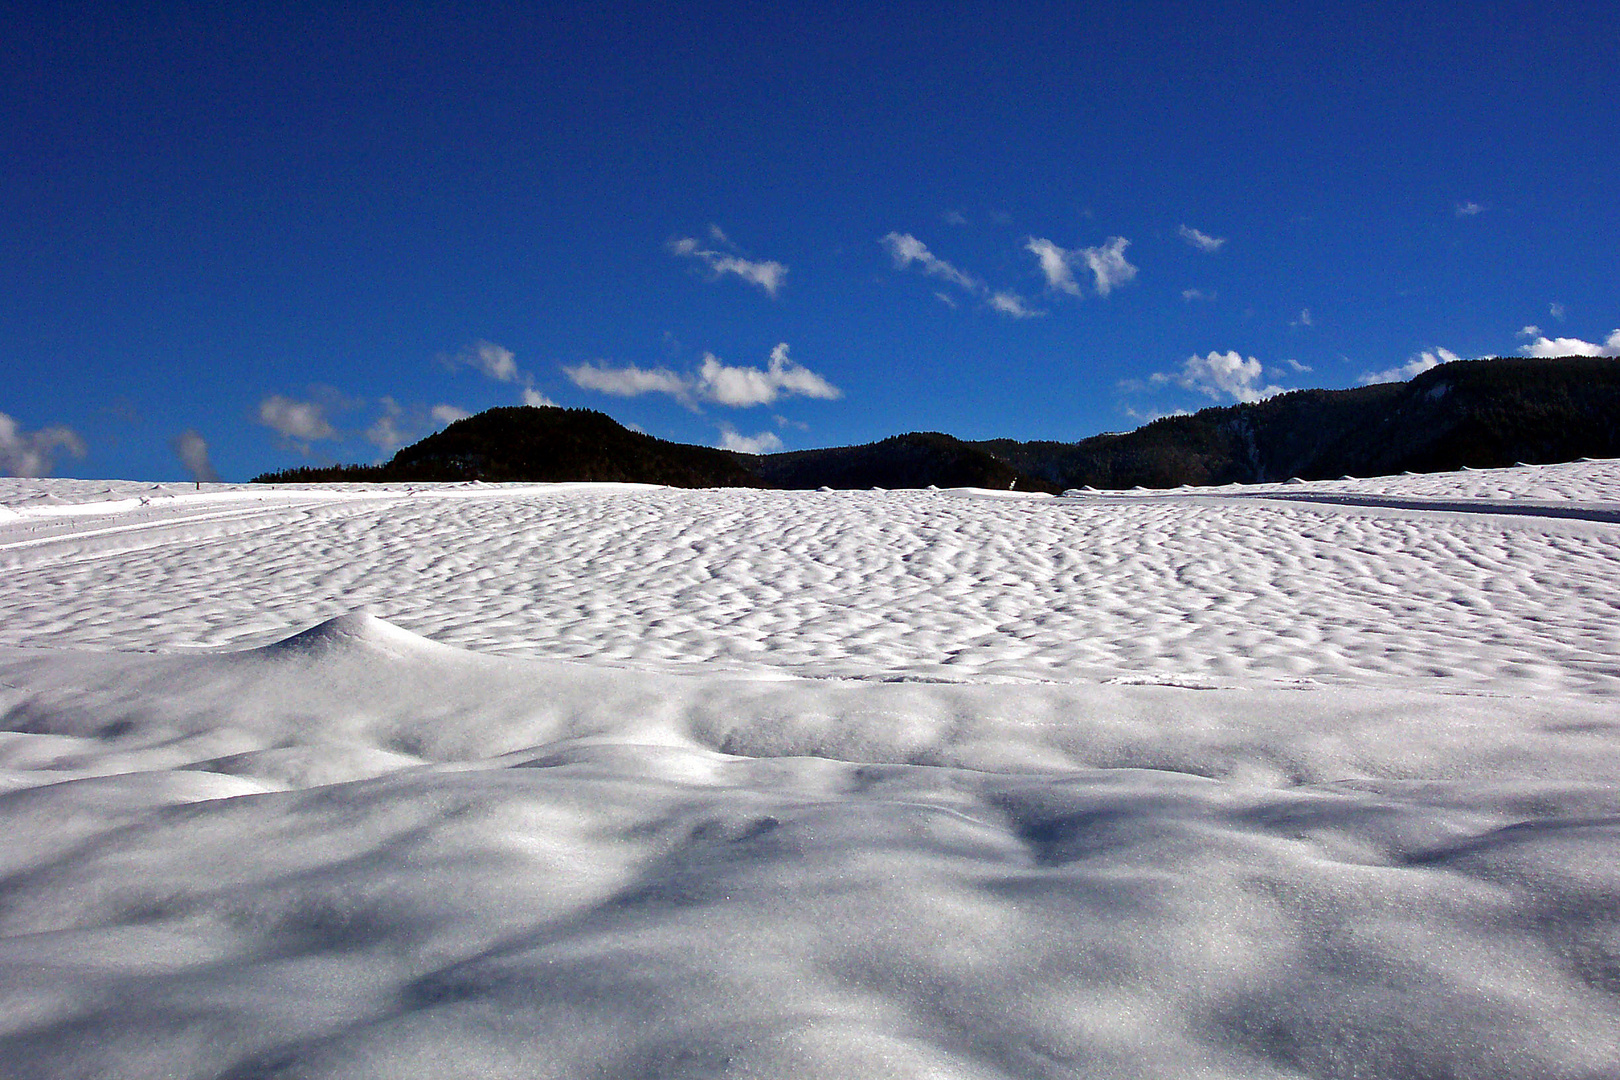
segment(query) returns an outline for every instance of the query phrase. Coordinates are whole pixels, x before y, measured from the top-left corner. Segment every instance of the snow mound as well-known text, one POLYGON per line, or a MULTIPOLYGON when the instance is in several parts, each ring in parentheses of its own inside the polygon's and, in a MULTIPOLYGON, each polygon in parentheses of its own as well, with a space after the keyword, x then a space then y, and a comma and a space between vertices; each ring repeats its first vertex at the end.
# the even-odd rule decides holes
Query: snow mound
POLYGON ((398 660, 429 657, 442 658, 473 655, 467 651, 448 646, 413 633, 384 620, 367 609, 361 609, 328 620, 272 644, 248 652, 252 656, 305 658, 355 656, 379 656, 398 660))

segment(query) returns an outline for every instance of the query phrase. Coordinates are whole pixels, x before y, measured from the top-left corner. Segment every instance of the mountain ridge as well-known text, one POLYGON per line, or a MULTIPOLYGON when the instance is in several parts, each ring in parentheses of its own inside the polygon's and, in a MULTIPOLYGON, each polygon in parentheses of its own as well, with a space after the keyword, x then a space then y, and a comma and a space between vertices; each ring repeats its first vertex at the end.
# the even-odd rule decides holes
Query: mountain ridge
POLYGON ((1131 432, 1099 434, 1073 443, 1000 439, 965 441, 940 432, 913 432, 866 444, 759 455, 671 442, 624 428, 603 413, 585 409, 511 407, 486 410, 401 449, 385 464, 293 469, 254 477, 255 482, 479 480, 492 481, 631 481, 690 487, 854 488, 985 487, 1056 492, 1082 486, 1110 489, 1267 482, 1508 466, 1519 462, 1545 464, 1585 457, 1620 457, 1620 359, 1603 357, 1511 358, 1448 362, 1405 381, 1338 390, 1300 389, 1260 401, 1159 418, 1131 432))

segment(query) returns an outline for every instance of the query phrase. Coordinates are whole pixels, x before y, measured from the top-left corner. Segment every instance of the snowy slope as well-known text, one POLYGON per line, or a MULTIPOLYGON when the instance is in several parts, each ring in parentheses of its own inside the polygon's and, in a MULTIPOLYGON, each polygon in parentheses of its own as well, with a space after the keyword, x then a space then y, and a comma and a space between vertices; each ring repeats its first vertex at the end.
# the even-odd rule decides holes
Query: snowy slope
POLYGON ((282 488, 0 480, 0 1075, 11 1077, 785 1077, 1356 1076, 1607 1077, 1620 1073, 1620 461, 1437 476, 1055 499, 974 491, 782 493, 581 485, 282 488))

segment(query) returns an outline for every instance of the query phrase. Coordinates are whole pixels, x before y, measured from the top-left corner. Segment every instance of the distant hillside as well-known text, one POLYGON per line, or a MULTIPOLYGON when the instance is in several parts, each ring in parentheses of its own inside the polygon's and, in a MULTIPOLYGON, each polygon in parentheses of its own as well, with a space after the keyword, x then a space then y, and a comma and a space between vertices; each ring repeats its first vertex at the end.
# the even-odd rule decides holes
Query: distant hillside
POLYGON ((767 485, 784 488, 922 488, 928 486, 1060 491, 1052 482, 1011 463, 981 445, 965 442, 948 435, 930 432, 906 434, 859 446, 788 452, 744 458, 743 463, 767 485))
POLYGON ((972 486, 1057 491, 1049 482, 1023 473, 986 450, 940 433, 907 434, 867 445, 759 456, 672 442, 629 431, 602 413, 582 409, 514 407, 493 409, 462 420, 398 452, 386 464, 296 468, 257 476, 254 481, 279 483, 425 481, 612 481, 654 483, 680 487, 883 487, 972 486))
POLYGON ((294 469, 255 477, 255 482, 414 481, 599 481, 652 483, 683 487, 722 487, 761 486, 757 477, 742 467, 737 455, 721 450, 671 442, 626 429, 606 415, 592 410, 521 406, 492 409, 461 420, 397 452, 389 462, 373 466, 356 465, 294 469))
POLYGON ((858 446, 752 455, 661 440, 632 432, 595 410, 521 407, 493 409, 462 420, 406 448, 383 465, 293 469, 254 478, 262 482, 479 480, 491 481, 629 481, 689 487, 869 488, 972 487, 1056 491, 1085 485, 1108 489, 1332 478, 1564 461, 1582 457, 1620 457, 1620 359, 1576 357, 1556 359, 1508 358, 1448 363, 1407 381, 1343 390, 1301 390, 1258 402, 1163 418, 1129 433, 1100 435, 1076 443, 960 440, 942 433, 912 433, 858 446))
POLYGON ((1206 409, 1192 415, 1163 418, 1127 434, 1099 435, 1074 444, 997 440, 975 443, 1018 468, 1062 487, 1124 488, 1281 481, 1295 476, 1312 479, 1509 466, 1517 462, 1552 463, 1581 457, 1620 457, 1620 359, 1574 357, 1554 359, 1506 358, 1448 363, 1409 380, 1345 390, 1300 390, 1257 403, 1206 409))

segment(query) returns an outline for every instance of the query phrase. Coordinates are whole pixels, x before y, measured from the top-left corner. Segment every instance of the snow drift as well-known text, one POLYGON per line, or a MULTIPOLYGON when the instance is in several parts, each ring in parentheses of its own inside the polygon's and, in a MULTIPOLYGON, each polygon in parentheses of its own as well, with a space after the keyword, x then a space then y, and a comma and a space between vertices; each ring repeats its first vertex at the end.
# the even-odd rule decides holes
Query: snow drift
POLYGON ((1270 501, 1263 492, 1030 500, 973 498, 969 493, 783 494, 527 488, 215 493, 101 510, 69 482, 32 482, 63 501, 8 500, 18 517, 0 523, 0 715, 0 1072, 13 1077, 490 1077, 1614 1076, 1620 1044, 1620 742, 1615 605, 1620 539, 1612 520, 1492 514, 1482 497, 1609 509, 1620 469, 1593 462, 1534 477, 1472 473, 1391 493, 1391 481, 1306 485, 1304 492, 1449 500, 1438 509, 1270 501), (1136 626, 1135 640, 1089 640, 1103 626, 1136 626))

